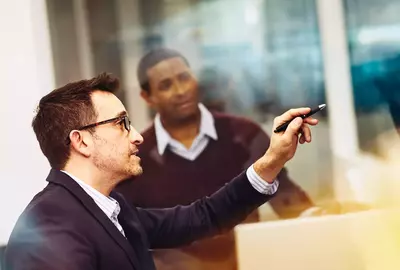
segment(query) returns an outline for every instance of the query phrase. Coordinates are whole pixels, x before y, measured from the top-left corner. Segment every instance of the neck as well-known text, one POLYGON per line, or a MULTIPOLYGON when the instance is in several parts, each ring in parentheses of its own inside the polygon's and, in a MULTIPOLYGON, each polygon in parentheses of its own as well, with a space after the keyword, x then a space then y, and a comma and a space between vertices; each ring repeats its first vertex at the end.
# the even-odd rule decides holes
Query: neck
POLYGON ((86 166, 82 164, 83 162, 78 165, 73 162, 69 162, 63 170, 67 172, 106 196, 109 196, 111 192, 115 187, 119 181, 117 179, 113 180, 113 176, 106 172, 101 171, 96 168, 90 165, 86 165, 86 166))
POLYGON ((174 121, 170 121, 162 117, 160 118, 163 126, 172 138, 178 141, 184 145, 188 148, 191 146, 193 141, 199 133, 200 129, 201 118, 200 109, 196 114, 184 120, 174 121))

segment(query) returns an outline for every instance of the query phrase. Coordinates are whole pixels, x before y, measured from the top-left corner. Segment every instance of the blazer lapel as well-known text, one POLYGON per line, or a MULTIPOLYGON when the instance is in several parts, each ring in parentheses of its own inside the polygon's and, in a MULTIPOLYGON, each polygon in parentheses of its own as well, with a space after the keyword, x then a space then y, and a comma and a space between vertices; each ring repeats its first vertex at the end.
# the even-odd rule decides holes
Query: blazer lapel
POLYGON ((124 227, 127 238, 131 243, 136 252, 137 256, 140 260, 141 266, 146 265, 146 269, 156 269, 154 263, 152 256, 148 249, 149 245, 146 234, 142 226, 147 226, 144 224, 140 224, 137 214, 121 195, 115 192, 111 192, 110 196, 117 200, 119 202, 121 209, 120 215, 118 217, 120 224, 124 227), (142 248, 144 245, 145 249, 142 248))
POLYGON ((87 210, 101 225, 105 230, 123 250, 127 256, 131 263, 134 268, 140 266, 139 261, 133 248, 129 242, 121 233, 111 221, 105 214, 97 205, 91 197, 70 177, 66 174, 58 170, 51 169, 49 176, 47 177, 47 181, 51 183, 60 185, 67 189, 74 196, 78 199, 87 210))

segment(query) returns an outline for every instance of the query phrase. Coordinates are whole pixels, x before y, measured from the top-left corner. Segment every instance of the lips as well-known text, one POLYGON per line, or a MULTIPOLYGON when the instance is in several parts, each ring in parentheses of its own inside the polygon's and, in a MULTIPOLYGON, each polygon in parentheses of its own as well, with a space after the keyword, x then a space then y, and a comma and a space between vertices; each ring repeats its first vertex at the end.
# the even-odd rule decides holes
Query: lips
POLYGON ((185 105, 191 103, 193 103, 196 99, 193 95, 189 95, 185 94, 187 95, 176 96, 174 99, 174 102, 176 106, 180 106, 185 105))
POLYGON ((193 104, 195 102, 191 100, 187 100, 189 101, 181 102, 176 104, 177 107, 185 107, 193 104))

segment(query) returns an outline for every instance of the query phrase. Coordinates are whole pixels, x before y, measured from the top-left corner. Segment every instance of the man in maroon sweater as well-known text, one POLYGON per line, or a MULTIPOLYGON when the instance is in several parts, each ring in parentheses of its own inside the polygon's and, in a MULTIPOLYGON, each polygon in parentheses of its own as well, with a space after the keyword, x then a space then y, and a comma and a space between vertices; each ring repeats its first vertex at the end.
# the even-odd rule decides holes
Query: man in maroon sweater
MULTIPOLYGON (((181 204, 185 205, 213 193, 254 162, 268 149, 270 138, 257 124, 246 119, 208 111, 199 101, 198 85, 186 59, 176 51, 165 49, 160 49, 150 52, 140 60, 137 73, 142 90, 141 95, 151 107, 157 111, 154 123, 142 134, 145 142, 141 145, 139 155, 142 160, 142 165, 146 173, 131 181, 125 181, 117 189, 132 203, 138 206, 154 208, 175 206, 181 204)), ((200 241, 180 249, 155 251, 154 256, 159 270, 172 269, 176 270, 213 269, 229 270, 236 269, 234 238, 231 231, 226 234, 212 239, 200 241)), ((268 202, 280 218, 293 218, 314 205, 301 188, 289 179, 286 170, 282 170, 278 176, 280 187, 275 198, 268 202)), ((259 220, 257 210, 245 222, 255 222, 259 220)))

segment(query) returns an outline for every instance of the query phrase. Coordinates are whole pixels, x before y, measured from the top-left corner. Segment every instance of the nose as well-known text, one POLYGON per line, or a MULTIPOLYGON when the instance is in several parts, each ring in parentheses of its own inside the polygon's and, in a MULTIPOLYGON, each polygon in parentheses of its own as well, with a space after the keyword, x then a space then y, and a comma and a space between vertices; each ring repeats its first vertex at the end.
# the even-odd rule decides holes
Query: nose
POLYGON ((130 135, 129 133, 131 143, 136 145, 140 145, 143 141, 144 140, 142 136, 135 128, 131 126, 130 133, 130 135))
POLYGON ((174 85, 175 85, 174 89, 175 87, 175 93, 179 95, 183 95, 185 94, 187 89, 186 88, 183 84, 176 80, 175 79, 174 85))

